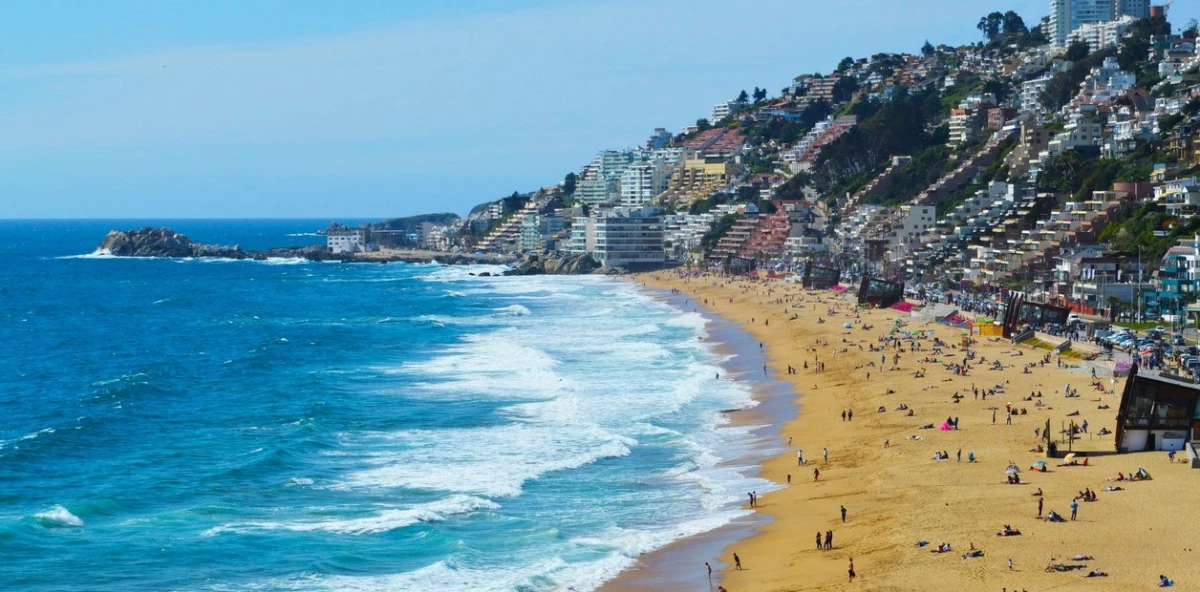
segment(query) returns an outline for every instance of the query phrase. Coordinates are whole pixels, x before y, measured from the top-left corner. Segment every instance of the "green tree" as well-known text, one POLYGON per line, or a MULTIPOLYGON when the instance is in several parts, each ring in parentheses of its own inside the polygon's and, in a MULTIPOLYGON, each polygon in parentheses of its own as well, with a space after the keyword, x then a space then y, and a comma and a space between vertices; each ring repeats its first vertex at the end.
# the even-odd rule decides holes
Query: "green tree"
POLYGON ((982 88, 982 92, 986 94, 992 94, 996 99, 998 103, 1002 103, 1007 97, 1011 89, 1010 85, 999 80, 992 79, 985 82, 982 88))
POLYGON ((748 93, 744 90, 742 90, 737 97, 736 101, 739 102, 744 103, 748 101, 749 97, 748 93))
POLYGON ((1003 13, 997 12, 993 12, 981 18, 977 26, 986 39, 990 41, 995 39, 1001 32, 1005 21, 1003 13))
POLYGON ((1009 10, 1003 14, 1002 31, 1007 34, 1026 34, 1029 32, 1023 20, 1015 11, 1009 10))
POLYGON ((707 118, 700 118, 695 122, 695 126, 699 129, 696 130, 702 132, 708 130, 712 128, 712 126, 707 118))
POLYGON ((573 172, 568 172, 564 178, 563 185, 563 193, 567 195, 572 195, 576 189, 577 181, 577 175, 573 172))
POLYGON ((850 100, 858 89, 858 80, 853 76, 841 76, 833 86, 832 93, 834 102, 840 103, 850 100))
POLYGON ((936 51, 933 45, 932 45, 927 39, 921 49, 922 56, 928 57, 932 56, 936 51))
POLYGON ((1163 16, 1151 17, 1134 22, 1126 36, 1122 41, 1117 56, 1121 69, 1130 72, 1136 72, 1140 70, 1139 65, 1148 60, 1149 54, 1151 37, 1158 35, 1171 35, 1171 26, 1163 16))
POLYGON ((1089 55, 1090 51, 1088 44, 1081 41, 1075 41, 1068 46, 1065 56, 1065 59, 1069 61, 1076 62, 1085 58, 1089 55))
POLYGON ((756 103, 764 101, 767 97, 767 90, 764 88, 760 89, 756 86, 753 94, 753 98, 756 103))
POLYGON ((847 56, 840 61, 837 66, 836 71, 840 73, 845 71, 854 65, 855 60, 851 57, 847 56))

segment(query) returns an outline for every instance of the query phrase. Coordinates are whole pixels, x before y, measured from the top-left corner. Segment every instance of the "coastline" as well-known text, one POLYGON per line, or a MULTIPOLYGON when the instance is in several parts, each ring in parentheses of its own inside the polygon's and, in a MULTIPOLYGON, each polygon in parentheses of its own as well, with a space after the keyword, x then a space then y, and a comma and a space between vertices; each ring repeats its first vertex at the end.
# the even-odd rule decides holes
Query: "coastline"
POLYGON ((911 320, 909 314, 890 310, 857 310, 852 299, 828 291, 810 292, 789 284, 713 277, 685 280, 672 273, 647 273, 633 277, 654 290, 678 289, 685 298, 712 302, 705 311, 731 323, 763 343, 770 366, 797 393, 804 391, 795 414, 780 423, 779 438, 793 437, 811 464, 797 468, 794 447, 763 460, 759 476, 779 484, 790 474, 794 485, 763 495, 749 537, 732 525, 680 541, 639 558, 638 565, 602 587, 603 591, 703 589, 703 563, 723 541, 711 589, 721 584, 731 591, 838 590, 865 589, 902 590, 1096 589, 1096 581, 1076 573, 1045 572, 1047 561, 1070 564, 1075 555, 1094 557, 1076 564, 1110 574, 1102 583, 1112 589, 1153 589, 1159 573, 1178 581, 1200 582, 1200 569, 1191 550, 1188 524, 1200 514, 1191 501, 1194 484, 1187 464, 1169 463, 1165 453, 1112 454, 1112 436, 1097 436, 1099 428, 1113 429, 1121 382, 1102 384, 1112 392, 1098 392, 1086 374, 1041 361, 1044 351, 993 338, 970 345, 978 359, 967 376, 957 376, 944 366, 962 360, 961 329, 911 320), (1030 472, 1030 463, 1047 457, 1030 449, 1039 442, 1033 430, 1085 419, 1093 429, 1074 449, 1094 458, 1090 467, 1057 468, 1053 458, 1048 473, 1030 472), (1099 501, 1082 505, 1079 522, 1051 523, 1037 519, 1037 500, 1043 500, 1047 509, 1070 515, 1069 502, 1084 488, 1099 492, 1099 501), (883 368, 875 348, 882 336, 919 330, 930 335, 895 344, 885 355, 902 354, 895 370, 883 368), (1128 474, 1141 466, 1154 475, 1154 480, 1107 491, 1118 471, 1128 474), (833 549, 814 550, 811 532, 836 531, 833 549), (1005 468, 1010 462, 1022 469, 1022 485, 1006 484, 1005 468), (942 431, 935 427, 949 417, 961 418, 960 430, 942 431), (981 401, 973 396, 973 387, 1003 391, 981 401), (953 545, 952 556, 927 552, 942 541, 953 545), (1023 531, 1023 537, 996 537, 1005 524, 1023 531), (1027 411, 1006 422, 1005 404, 1027 411), (745 570, 728 569, 733 552, 738 552, 745 570), (1085 393, 1079 398, 1064 398, 1064 384, 1085 393), (848 582, 847 567, 852 557, 858 578, 848 582), (982 557, 959 558, 971 547, 982 550, 982 557), (934 453, 949 450, 950 461, 931 460, 934 453), (850 422, 838 417, 847 408, 856 411, 850 422), (988 368, 995 360, 1003 364, 1004 372, 988 368), (797 367, 799 374, 785 374, 788 364, 797 367), (820 457, 822 447, 831 451, 827 462, 820 457), (849 510, 844 523, 838 513, 842 506, 849 510), (934 337, 945 342, 934 354, 934 337), (817 358, 828 367, 815 373, 817 358), (915 413, 896 412, 901 403, 915 413), (890 332, 897 319, 906 324, 890 332), (950 395, 966 393, 961 403, 950 395), (814 481, 812 467, 822 472, 814 481))
MULTIPOLYGON (((721 465, 739 468, 739 472, 748 477, 762 477, 762 466, 765 461, 786 451, 780 439, 782 425, 797 414, 796 396, 791 386, 781 380, 772 367, 764 378, 761 371, 766 346, 760 351, 757 340, 739 324, 715 313, 702 303, 697 303, 686 294, 637 283, 638 290, 684 313, 694 312, 706 319, 707 341, 715 354, 722 357, 722 376, 748 384, 757 406, 723 412, 730 426, 755 426, 751 433, 755 440, 752 453, 723 460, 721 465)), ((721 555, 730 545, 753 536, 758 529, 773 520, 769 515, 754 512, 713 530, 681 539, 638 557, 637 563, 598 588, 598 592, 627 592, 715 590, 718 584, 717 575, 727 566, 721 555), (713 565, 714 576, 710 581, 705 574, 704 562, 713 565)), ((640 276, 628 276, 627 280, 637 282, 640 276)))

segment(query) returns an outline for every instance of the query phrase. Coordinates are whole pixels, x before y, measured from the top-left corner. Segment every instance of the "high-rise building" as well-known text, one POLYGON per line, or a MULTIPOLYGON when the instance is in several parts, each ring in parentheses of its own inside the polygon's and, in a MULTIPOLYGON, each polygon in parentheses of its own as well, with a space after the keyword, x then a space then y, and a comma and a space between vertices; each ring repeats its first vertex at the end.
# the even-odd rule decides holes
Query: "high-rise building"
POLYGON ((625 207, 642 207, 650 204, 653 199, 667 189, 670 170, 664 162, 653 160, 632 165, 624 170, 620 179, 621 205, 625 207))
POLYGON ((1128 16, 1137 19, 1149 18, 1150 14, 1150 0, 1115 0, 1114 4, 1112 17, 1114 20, 1124 16, 1128 16))
POLYGON ((1127 16, 1136 19, 1147 18, 1150 14, 1150 0, 1050 0, 1050 10, 1047 35, 1052 43, 1058 46, 1067 45, 1071 32, 1085 25, 1109 22, 1127 16))

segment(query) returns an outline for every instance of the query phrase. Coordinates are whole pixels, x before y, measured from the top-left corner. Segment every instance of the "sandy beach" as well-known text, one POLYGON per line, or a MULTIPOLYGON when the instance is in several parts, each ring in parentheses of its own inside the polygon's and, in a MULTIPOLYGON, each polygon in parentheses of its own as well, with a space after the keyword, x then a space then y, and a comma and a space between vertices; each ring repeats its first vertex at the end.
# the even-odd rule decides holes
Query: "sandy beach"
MULTIPOLYGON (((1089 374, 1043 361, 1048 351, 983 337, 971 345, 974 356, 964 377, 945 366, 964 362, 963 329, 912 320, 909 314, 892 310, 858 311, 851 296, 808 291, 795 284, 711 278, 683 279, 672 273, 637 275, 649 287, 677 291, 743 328, 762 343, 771 370, 792 386, 800 413, 780 427, 779 438, 788 451, 764 462, 762 475, 784 487, 760 497, 755 510, 771 520, 721 553, 709 590, 722 586, 730 592, 812 590, 1157 590, 1160 573, 1173 579, 1177 589, 1200 589, 1200 576, 1189 526, 1200 514, 1191 486, 1197 473, 1181 462, 1170 463, 1166 453, 1113 454, 1113 435, 1099 436, 1101 429, 1113 430, 1123 379, 1100 378, 1098 388, 1089 374), (1088 466, 1066 466, 1033 450, 1048 419, 1058 443, 1067 421, 1088 422, 1088 432, 1075 442, 1075 450, 1088 451, 1088 466), (1079 501, 1076 520, 1071 520, 1072 500, 1085 489, 1096 493, 1096 501, 1079 501), (1128 475, 1143 467, 1153 479, 1134 482, 1115 480, 1119 472, 1128 475), (817 549, 815 535, 833 532, 831 549, 817 549), (1019 467, 1021 484, 1007 484, 1006 467, 1019 467), (1063 523, 1038 519, 1040 500, 1043 517, 1052 510, 1065 518, 1063 523), (1079 567, 1070 571, 1046 571, 1050 563, 1079 567), (1038 460, 1048 461, 1046 473, 1030 470, 1038 460), (997 536, 1006 525, 1020 532, 1017 536, 997 536), (951 418, 957 418, 958 430, 940 429, 951 418), (1079 397, 1064 397, 1067 385, 1079 391, 1079 397), (851 558, 857 578, 848 581, 851 558), (931 552, 946 542, 950 552, 931 552), (1108 576, 1085 578, 1094 569, 1108 576), (733 569, 735 552, 743 569, 733 569), (950 458, 934 460, 944 450, 950 458)), ((644 566, 605 586, 604 591, 641 590, 639 571, 694 570, 702 583, 707 557, 697 555, 694 566, 670 550, 642 558, 644 566)), ((1079 361, 1063 357, 1067 367, 1079 361)))

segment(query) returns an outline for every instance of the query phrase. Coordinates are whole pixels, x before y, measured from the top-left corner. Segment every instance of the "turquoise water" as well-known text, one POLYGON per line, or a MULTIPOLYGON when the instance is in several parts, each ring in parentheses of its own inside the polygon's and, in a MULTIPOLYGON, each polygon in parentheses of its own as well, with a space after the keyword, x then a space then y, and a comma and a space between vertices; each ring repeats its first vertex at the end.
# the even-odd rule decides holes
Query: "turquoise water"
MULTIPOLYGON (((633 563, 638 554, 737 518, 746 491, 768 489, 743 466, 727 463, 757 444, 750 427, 726 427, 719 410, 753 405, 746 384, 712 378, 722 360, 704 340, 705 320, 657 302, 631 285, 602 277, 479 278, 489 267, 124 259, 87 256, 109 228, 142 225, 134 222, 16 222, 0 222, 0 466, 0 579, 5 590, 530 590, 591 589, 633 563)), ((320 221, 177 221, 171 225, 196 240, 255 248, 315 243, 320 221)))

